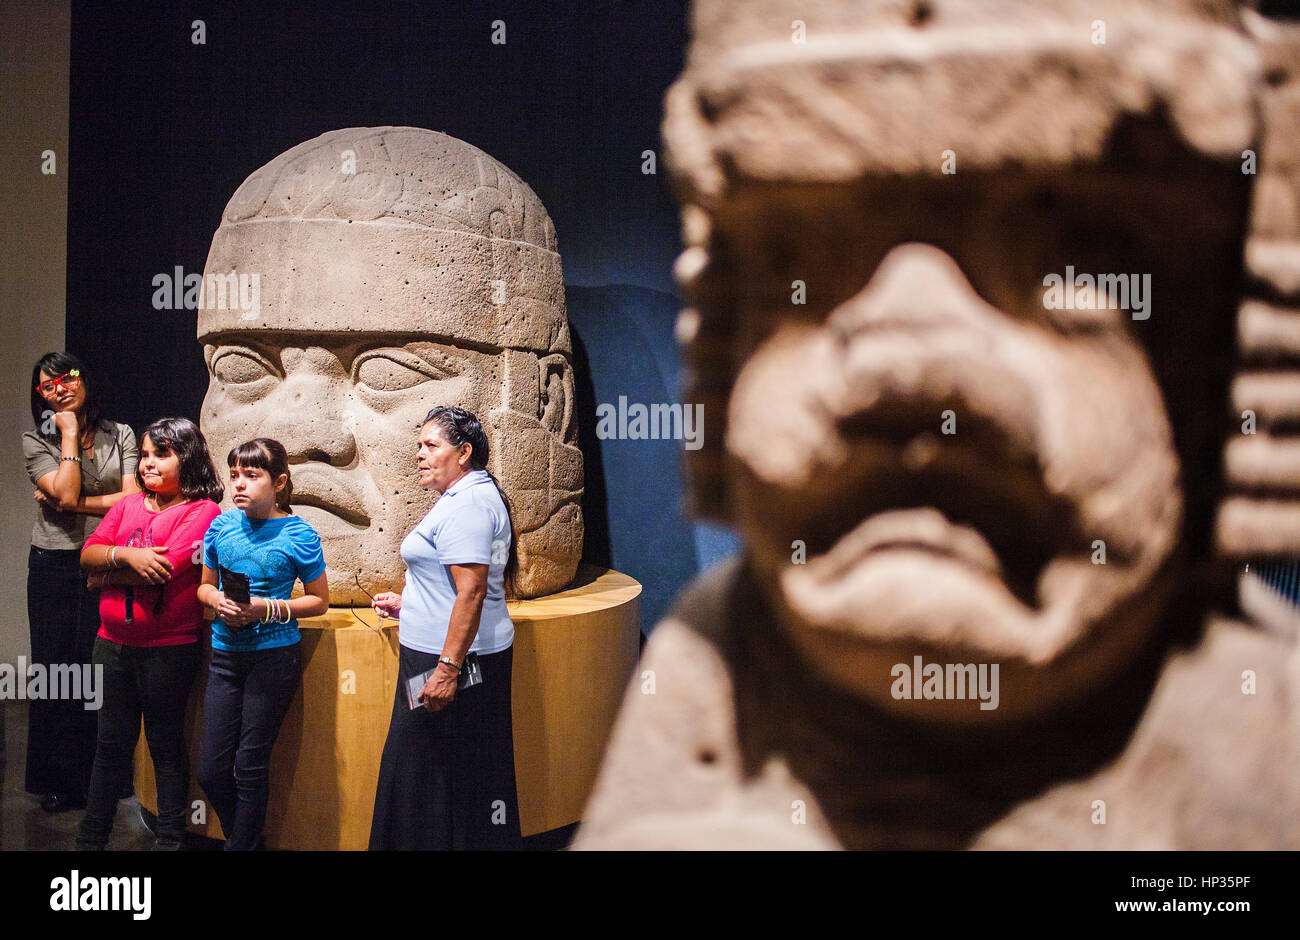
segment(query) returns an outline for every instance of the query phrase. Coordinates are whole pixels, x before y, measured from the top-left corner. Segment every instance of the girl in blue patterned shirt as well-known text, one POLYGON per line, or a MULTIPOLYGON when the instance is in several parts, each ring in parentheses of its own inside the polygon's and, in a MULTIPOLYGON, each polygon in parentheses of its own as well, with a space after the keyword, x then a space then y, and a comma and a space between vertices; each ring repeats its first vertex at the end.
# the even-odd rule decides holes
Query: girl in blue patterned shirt
POLYGON ((261 849, 269 792, 269 765, 274 742, 301 680, 300 636, 296 617, 322 616, 328 609, 328 587, 320 538, 312 527, 290 511, 291 482, 286 451, 277 440, 258 438, 233 448, 228 455, 232 497, 236 507, 213 520, 204 540, 204 570, 198 598, 217 612, 212 627, 212 659, 204 707, 198 778, 220 820, 228 850, 261 849), (247 578, 249 601, 244 604, 226 594, 239 592, 223 581, 222 569, 247 578), (297 580, 304 584, 304 596, 290 599, 297 580))

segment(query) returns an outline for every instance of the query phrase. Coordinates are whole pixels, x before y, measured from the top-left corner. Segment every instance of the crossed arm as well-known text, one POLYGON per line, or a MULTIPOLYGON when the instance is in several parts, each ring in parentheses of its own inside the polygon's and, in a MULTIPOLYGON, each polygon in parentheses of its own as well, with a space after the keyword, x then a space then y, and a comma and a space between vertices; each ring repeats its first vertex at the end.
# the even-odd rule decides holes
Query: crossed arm
POLYGON ((71 511, 98 516, 104 516, 117 501, 127 495, 141 491, 133 474, 123 480, 123 488, 120 492, 94 496, 82 496, 80 491, 81 483, 80 465, 73 461, 63 461, 59 469, 46 474, 38 479, 34 499, 39 503, 61 511, 71 511))
POLYGON ((88 573, 88 586, 92 589, 100 589, 109 585, 160 585, 170 580, 175 567, 167 557, 168 546, 137 547, 133 548, 96 544, 84 546, 80 557, 81 565, 88 573), (114 552, 112 566, 109 560, 110 552, 114 552))

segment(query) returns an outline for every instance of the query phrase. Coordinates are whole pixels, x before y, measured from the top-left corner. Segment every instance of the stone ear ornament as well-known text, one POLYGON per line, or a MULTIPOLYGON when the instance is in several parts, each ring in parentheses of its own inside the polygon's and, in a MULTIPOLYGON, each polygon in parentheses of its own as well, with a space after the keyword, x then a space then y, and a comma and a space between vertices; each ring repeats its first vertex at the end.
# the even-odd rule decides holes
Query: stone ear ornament
POLYGON ((1257 145, 1259 158, 1244 258, 1245 288, 1237 314, 1238 365, 1230 389, 1228 433, 1224 451, 1224 493, 1219 504, 1216 525, 1217 550, 1226 558, 1239 562, 1254 558, 1293 558, 1300 555, 1300 461, 1294 459, 1300 448, 1300 157, 1300 78, 1296 64, 1300 56, 1300 28, 1269 21, 1247 10, 1243 21, 1254 36, 1266 80, 1261 84, 1262 138, 1257 145))
POLYGON ((547 429, 564 438, 572 419, 571 365, 567 357, 556 353, 539 359, 538 364, 540 391, 538 417, 547 429))

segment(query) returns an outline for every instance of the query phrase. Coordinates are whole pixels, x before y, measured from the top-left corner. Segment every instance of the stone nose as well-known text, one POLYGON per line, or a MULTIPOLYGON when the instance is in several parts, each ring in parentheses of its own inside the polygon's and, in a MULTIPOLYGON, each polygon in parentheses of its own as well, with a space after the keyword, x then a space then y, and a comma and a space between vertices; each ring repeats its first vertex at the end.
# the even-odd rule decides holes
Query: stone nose
POLYGON ((1048 388, 1058 359, 1055 347, 1036 329, 986 302, 975 290, 951 256, 931 245, 911 243, 896 247, 884 259, 867 285, 828 316, 826 333, 827 353, 812 382, 819 386, 825 409, 841 422, 904 439, 923 431, 950 433, 953 422, 971 416, 999 428, 1021 450, 1032 451, 1044 374, 1048 388))
POLYGON ((969 282, 959 265, 944 251, 929 244, 909 243, 895 248, 882 260, 865 291, 830 315, 828 325, 847 337, 879 326, 903 326, 913 330, 948 327, 965 327, 985 332, 998 320, 1007 320, 1006 316, 981 298, 969 282))
POLYGON ((357 453, 347 394, 326 376, 291 375, 274 392, 269 403, 269 415, 262 424, 258 434, 279 440, 284 446, 291 463, 317 461, 337 466, 348 466, 355 460, 357 453))

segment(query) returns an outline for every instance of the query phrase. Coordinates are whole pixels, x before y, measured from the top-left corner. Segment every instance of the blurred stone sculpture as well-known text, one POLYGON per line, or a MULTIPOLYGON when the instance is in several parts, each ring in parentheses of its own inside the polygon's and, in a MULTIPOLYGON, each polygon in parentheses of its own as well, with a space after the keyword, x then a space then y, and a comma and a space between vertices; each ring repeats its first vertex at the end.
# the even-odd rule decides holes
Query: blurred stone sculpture
POLYGON ((1295 36, 1232 3, 951 0, 812 3, 792 37, 784 5, 697 0, 687 69, 668 94, 664 129, 684 209, 679 279, 691 304, 677 324, 691 365, 687 395, 706 404, 706 446, 690 457, 696 509, 743 531, 744 557, 696 582, 652 634, 617 723, 577 844, 581 847, 700 848, 1300 848, 1300 659, 1296 638, 1206 611, 1231 608, 1233 573, 1245 556, 1300 554, 1300 467, 1293 433, 1300 415, 1300 84, 1295 36))
POLYGON ((492 469, 511 499, 518 540, 521 592, 528 597, 554 592, 571 580, 581 555, 583 470, 573 410, 572 355, 556 235, 548 214, 533 191, 503 164, 463 141, 425 129, 385 127, 336 130, 292 148, 252 174, 229 200, 207 258, 198 329, 211 379, 202 410, 202 428, 219 462, 233 445, 259 435, 283 441, 293 463, 293 507, 321 533, 334 605, 366 604, 366 593, 401 589, 400 542, 433 504, 414 474, 416 432, 428 409, 438 404, 459 405, 481 416, 489 435, 492 469))

